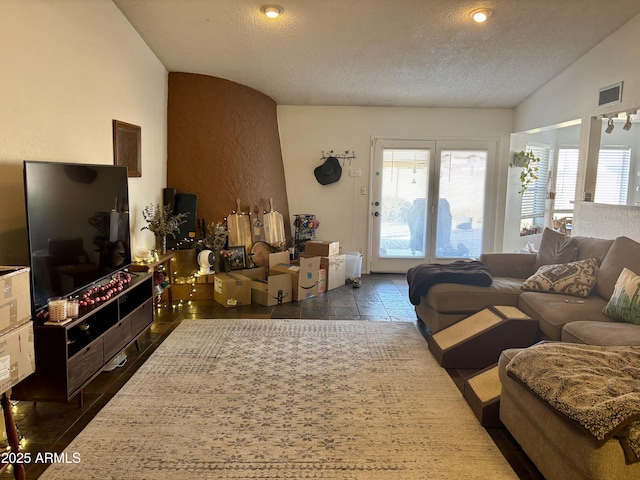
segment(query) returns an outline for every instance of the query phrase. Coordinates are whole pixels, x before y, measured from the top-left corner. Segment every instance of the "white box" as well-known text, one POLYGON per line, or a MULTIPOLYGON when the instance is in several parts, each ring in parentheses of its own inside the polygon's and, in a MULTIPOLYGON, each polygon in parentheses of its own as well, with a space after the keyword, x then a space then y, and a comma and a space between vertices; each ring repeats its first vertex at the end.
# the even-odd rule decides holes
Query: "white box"
POLYGON ((327 273, 326 290, 329 291, 344 285, 345 281, 346 255, 344 254, 328 257, 322 257, 320 264, 322 269, 326 270, 327 273))

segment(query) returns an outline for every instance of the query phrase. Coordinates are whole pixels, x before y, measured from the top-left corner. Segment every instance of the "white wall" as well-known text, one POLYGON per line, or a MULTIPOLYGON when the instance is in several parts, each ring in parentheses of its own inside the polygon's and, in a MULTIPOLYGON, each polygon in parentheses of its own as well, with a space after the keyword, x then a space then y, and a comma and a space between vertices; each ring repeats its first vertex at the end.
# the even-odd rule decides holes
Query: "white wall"
POLYGON ((112 131, 112 118, 142 126, 142 177, 129 179, 133 250, 153 247, 153 235, 140 231, 142 219, 140 213, 145 204, 161 200, 161 189, 166 183, 166 133, 167 71, 111 0, 2 0, 0 11, 0 203, 12 207, 0 209, 0 264, 24 264, 28 261, 22 173, 22 161, 26 159, 105 164, 113 164, 112 131))
MULTIPOLYGON (((278 116, 290 213, 315 213, 320 223, 317 239, 339 240, 344 250, 356 250, 368 255, 369 201, 368 194, 372 137, 433 140, 448 139, 495 139, 499 140, 497 178, 498 185, 506 185, 509 139, 512 128, 512 110, 349 107, 278 106, 278 116), (322 164, 322 151, 341 153, 347 150, 354 150, 358 158, 345 166, 339 182, 325 186, 318 184, 313 173, 314 168, 322 164), (361 169, 361 177, 349 177, 350 169, 361 169), (362 186, 367 188, 367 195, 361 195, 362 186)), ((495 237, 501 242, 505 188, 499 187, 495 194, 498 204, 495 214, 499 220, 495 237)), ((484 246, 488 250, 493 250, 495 246, 484 246)))
POLYGON ((531 95, 515 109, 514 132, 521 132, 536 128, 558 124, 566 121, 614 112, 640 106, 640 15, 637 15, 560 74, 531 95), (618 82, 624 81, 621 104, 603 108, 597 108, 598 89, 618 82))
POLYGON ((619 236, 626 236, 640 243, 640 211, 640 207, 632 206, 617 206, 593 203, 589 202, 577 202, 575 208, 575 219, 573 225, 573 235, 586 236, 600 238, 613 239, 619 236))
MULTIPOLYGON (((592 192, 595 184, 595 170, 600 132, 590 131, 594 124, 591 118, 640 107, 640 15, 637 15, 560 74, 531 95, 514 110, 514 132, 526 132, 578 119, 582 122, 579 144, 581 168, 578 181, 578 198, 582 199, 582 192, 592 192), (598 89, 616 83, 623 80, 622 103, 602 108, 597 107, 598 89)), ((508 213, 505 219, 505 236, 503 243, 505 250, 511 251, 522 243, 514 236, 519 227, 519 215, 508 213)), ((507 197, 515 206, 518 187, 517 176, 510 174, 507 197)), ((579 216, 585 209, 575 210, 574 225, 580 222, 579 216)), ((633 127, 631 133, 635 132, 636 138, 640 138, 640 132, 633 127)), ((590 211, 602 215, 605 210, 595 209, 590 211)), ((601 139, 606 143, 613 142, 613 137, 601 139)), ((624 142, 633 146, 635 142, 624 142)), ((589 235, 589 231, 583 231, 584 235, 589 235)), ((611 226, 615 230, 615 221, 611 226)), ((632 176, 636 173, 632 168, 632 176)))

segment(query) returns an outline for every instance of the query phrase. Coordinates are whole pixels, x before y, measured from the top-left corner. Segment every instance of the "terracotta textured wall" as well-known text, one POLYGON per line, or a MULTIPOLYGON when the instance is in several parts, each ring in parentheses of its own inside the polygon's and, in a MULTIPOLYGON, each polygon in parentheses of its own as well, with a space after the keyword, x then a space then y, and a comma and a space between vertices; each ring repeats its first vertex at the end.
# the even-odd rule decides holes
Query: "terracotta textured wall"
POLYGON ((167 186, 177 189, 179 193, 192 193, 198 196, 198 219, 204 218, 207 224, 221 220, 236 209, 236 198, 241 199, 241 210, 247 212, 250 205, 257 205, 262 210, 268 210, 268 198, 273 198, 275 209, 283 215, 287 240, 291 239, 287 194, 278 128, 276 104, 272 99, 248 87, 223 79, 202 75, 183 73, 169 73, 168 113, 168 143, 167 186))

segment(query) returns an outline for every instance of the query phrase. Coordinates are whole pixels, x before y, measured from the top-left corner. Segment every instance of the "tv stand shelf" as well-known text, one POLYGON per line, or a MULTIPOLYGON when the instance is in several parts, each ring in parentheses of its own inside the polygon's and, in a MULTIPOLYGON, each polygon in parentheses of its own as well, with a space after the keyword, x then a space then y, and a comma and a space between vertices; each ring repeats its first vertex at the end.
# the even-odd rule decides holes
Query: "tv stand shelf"
POLYGON ((147 273, 132 274, 132 282, 121 292, 99 305, 81 308, 79 317, 70 322, 58 325, 45 324, 41 319, 34 322, 34 336, 36 363, 35 373, 14 387, 12 396, 14 399, 48 401, 68 401, 80 394, 78 403, 82 404, 82 389, 90 382, 125 348, 136 341, 139 337, 153 321, 153 300, 152 275, 147 273))

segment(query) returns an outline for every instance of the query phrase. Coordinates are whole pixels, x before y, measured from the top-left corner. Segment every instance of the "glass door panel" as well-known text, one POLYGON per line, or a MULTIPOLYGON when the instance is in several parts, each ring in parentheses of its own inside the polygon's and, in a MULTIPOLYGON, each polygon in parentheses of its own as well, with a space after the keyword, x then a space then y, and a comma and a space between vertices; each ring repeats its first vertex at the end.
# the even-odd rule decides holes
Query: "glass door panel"
POLYGON ((374 156, 373 181, 374 191, 372 209, 373 235, 372 244, 372 270, 380 272, 404 271, 411 264, 423 262, 428 254, 429 248, 427 232, 429 192, 429 183, 431 179, 433 144, 429 142, 403 142, 396 146, 396 142, 380 141, 376 145, 374 156))
POLYGON ((439 183, 438 187, 439 197, 437 207, 436 237, 435 254, 436 258, 477 258, 482 251, 486 175, 488 154, 487 150, 472 150, 440 149, 439 154, 439 183))

